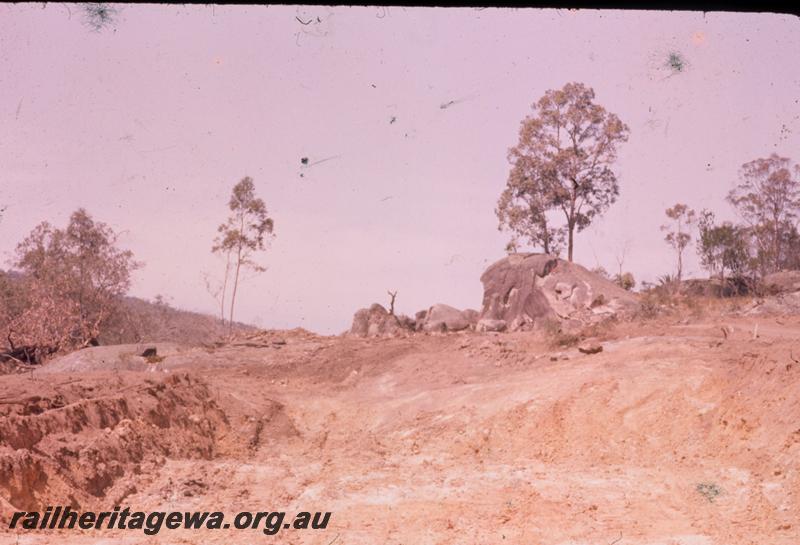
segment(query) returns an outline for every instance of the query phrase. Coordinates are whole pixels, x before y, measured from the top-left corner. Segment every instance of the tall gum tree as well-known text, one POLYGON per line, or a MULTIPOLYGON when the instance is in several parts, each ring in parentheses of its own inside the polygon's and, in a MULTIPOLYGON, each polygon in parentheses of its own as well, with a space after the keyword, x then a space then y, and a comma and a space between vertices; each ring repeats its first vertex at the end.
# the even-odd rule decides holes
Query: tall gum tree
POLYGON ((665 210, 666 216, 672 221, 661 226, 661 230, 666 233, 664 240, 675 250, 677 258, 677 279, 680 283, 683 273, 683 254, 691 239, 691 230, 696 220, 696 212, 685 204, 677 203, 674 206, 665 210))
POLYGON ((227 221, 219 226, 217 237, 211 251, 224 255, 226 259, 226 268, 222 299, 224 305, 225 290, 229 282, 229 273, 233 272, 229 319, 229 326, 232 331, 237 292, 242 268, 249 268, 257 273, 267 270, 252 259, 255 253, 266 249, 266 244, 273 235, 274 221, 269 217, 264 200, 255 196, 255 186, 252 178, 246 177, 234 186, 228 205, 231 213, 227 221))
POLYGON ((787 249, 785 242, 797 225, 800 214, 800 166, 792 167, 791 160, 773 153, 769 157, 756 159, 742 165, 740 172, 740 182, 729 193, 727 199, 736 209, 747 225, 755 240, 762 274, 779 270, 786 265, 787 249))
POLYGON ((573 261, 575 232, 583 230, 614 203, 619 194, 619 185, 616 174, 611 168, 617 157, 618 145, 628 140, 629 129, 617 116, 594 102, 595 95, 593 89, 581 83, 569 83, 559 90, 548 90, 532 107, 533 112, 522 121, 517 145, 509 150, 508 156, 512 166, 506 187, 496 209, 501 228, 505 227, 549 252, 562 233, 566 236, 567 258, 573 261), (555 211, 564 217, 564 227, 553 226, 548 215, 549 211, 555 211))

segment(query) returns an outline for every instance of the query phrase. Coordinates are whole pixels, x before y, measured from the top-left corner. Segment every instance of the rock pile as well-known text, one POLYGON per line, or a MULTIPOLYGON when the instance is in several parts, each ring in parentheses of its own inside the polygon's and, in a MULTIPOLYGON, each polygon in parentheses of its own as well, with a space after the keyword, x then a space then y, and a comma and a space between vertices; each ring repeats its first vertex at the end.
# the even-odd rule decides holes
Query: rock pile
POLYGON ((443 304, 436 304, 424 310, 417 312, 414 319, 404 315, 394 315, 390 313, 381 305, 376 303, 367 308, 362 308, 355 313, 349 334, 362 337, 380 337, 406 335, 415 332, 451 332, 475 328, 479 314, 476 310, 470 309, 462 311, 451 306, 443 304))
POLYGON ((445 304, 436 304, 427 309, 416 314, 415 328, 417 331, 438 332, 459 331, 470 328, 474 328, 478 320, 478 312, 472 309, 462 311, 445 304))
POLYGON ((413 319, 404 315, 394 315, 379 304, 357 310, 348 334, 363 337, 380 337, 406 335, 415 332, 451 332, 467 330, 486 332, 514 331, 532 329, 534 325, 549 320, 557 320, 563 328, 581 327, 611 317, 628 313, 639 307, 636 295, 621 288, 612 282, 578 265, 544 254, 511 254, 490 266, 481 277, 484 288, 482 312, 470 309, 461 310, 445 304, 436 304, 417 313, 413 319))
POLYGON ((397 316, 390 313, 380 304, 375 303, 368 308, 359 309, 355 314, 353 318, 353 322, 349 334, 356 336, 365 337, 388 336, 395 336, 414 331, 415 321, 404 315, 397 316))

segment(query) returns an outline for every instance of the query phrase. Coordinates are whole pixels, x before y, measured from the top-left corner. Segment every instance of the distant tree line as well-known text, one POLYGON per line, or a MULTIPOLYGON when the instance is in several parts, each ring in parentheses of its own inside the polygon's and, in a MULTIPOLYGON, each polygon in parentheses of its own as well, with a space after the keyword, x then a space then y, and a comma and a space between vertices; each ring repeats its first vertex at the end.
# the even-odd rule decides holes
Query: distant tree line
MULTIPOLYGON (((557 256, 565 249, 569 261, 573 260, 576 233, 586 228, 615 202, 619 194, 619 184, 613 168, 619 145, 627 141, 630 130, 617 116, 594 102, 595 91, 581 83, 568 83, 560 90, 548 90, 532 107, 532 113, 521 122, 517 144, 508 151, 508 160, 511 166, 506 184, 495 209, 500 229, 512 233, 506 251, 515 253, 523 243, 557 256)), ((661 227, 666 241, 677 257, 675 274, 666 275, 664 279, 681 281, 684 274, 686 252, 697 229, 696 248, 702 265, 710 276, 724 281, 731 278, 752 285, 771 272, 788 269, 800 269, 800 234, 797 227, 800 214, 800 169, 789 158, 774 154, 742 164, 739 181, 727 195, 727 200, 739 214, 740 222, 718 222, 713 212, 705 209, 699 212, 680 202, 666 210, 668 222, 661 227)), ((623 271, 620 261, 620 271, 612 277, 601 267, 594 270, 630 290, 635 284, 632 274, 623 271)))
POLYGON ((797 229, 800 216, 800 166, 794 165, 789 158, 772 153, 769 157, 756 159, 741 166, 739 182, 729 192, 726 199, 735 209, 741 221, 735 223, 729 221, 719 222, 712 211, 705 209, 698 214, 685 204, 677 204, 665 212, 673 224, 661 227, 668 232, 665 239, 677 253, 677 279, 681 280, 683 251, 691 240, 693 229, 697 229, 696 249, 702 266, 710 275, 724 283, 728 280, 738 281, 744 289, 751 288, 767 275, 774 272, 800 269, 800 234, 797 229))

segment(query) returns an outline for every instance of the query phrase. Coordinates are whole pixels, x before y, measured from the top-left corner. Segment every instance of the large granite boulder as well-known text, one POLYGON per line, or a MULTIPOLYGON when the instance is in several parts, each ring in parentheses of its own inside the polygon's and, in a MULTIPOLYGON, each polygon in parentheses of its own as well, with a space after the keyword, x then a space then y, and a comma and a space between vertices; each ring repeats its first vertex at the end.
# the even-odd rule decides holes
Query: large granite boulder
POLYGON ((503 321, 508 330, 522 330, 532 328, 535 324, 548 320, 556 320, 572 326, 583 325, 635 310, 638 305, 636 296, 613 283, 577 264, 568 262, 546 254, 511 254, 490 266, 481 277, 484 288, 483 304, 479 322, 481 330, 501 330, 503 321))
POLYGON ((359 309, 354 315, 353 322, 349 334, 357 336, 370 337, 395 336, 414 329, 414 320, 404 315, 398 316, 391 314, 381 305, 376 303, 367 308, 359 309))
POLYGON ((470 326, 476 326, 480 318, 480 312, 476 310, 472 309, 466 309, 462 311, 462 316, 469 322, 470 326))
POLYGON ((417 330, 429 332, 444 331, 459 331, 469 328, 477 323, 478 315, 477 311, 470 309, 462 311, 446 304, 435 304, 425 311, 420 311, 417 315, 417 330))
MULTIPOLYGON (((123 371, 144 371, 153 369, 156 363, 160 363, 164 358, 178 356, 189 350, 175 343, 167 342, 130 344, 89 347, 75 351, 57 358, 42 366, 37 372, 42 373, 79 373, 104 370, 123 371)), ((164 364, 157 367, 165 368, 164 364)))
POLYGON ((501 332, 506 330, 507 326, 505 320, 495 319, 490 319, 486 318, 478 321, 476 325, 476 331, 481 332, 501 332))

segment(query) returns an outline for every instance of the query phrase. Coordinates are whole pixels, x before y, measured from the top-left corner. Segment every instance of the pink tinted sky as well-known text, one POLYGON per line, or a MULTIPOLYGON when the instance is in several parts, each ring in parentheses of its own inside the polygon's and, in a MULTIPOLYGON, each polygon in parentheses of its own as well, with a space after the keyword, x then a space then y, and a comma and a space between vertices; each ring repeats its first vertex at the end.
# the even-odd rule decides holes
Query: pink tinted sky
MULTIPOLYGON (((628 243, 625 267, 643 281, 673 270, 674 260, 659 232, 665 208, 679 201, 734 218, 724 199, 743 162, 774 152, 800 159, 800 26, 793 16, 766 14, 533 10, 127 5, 111 27, 95 33, 85 25, 75 4, 0 5, 0 203, 8 206, 0 226, 0 257, 6 267, 17 242, 42 219, 63 226, 71 212, 81 206, 122 234, 120 242, 146 264, 136 275, 132 293, 148 298, 165 293, 177 307, 213 312, 216 305, 205 289, 203 273, 219 275, 223 265, 209 253, 216 226, 225 218, 229 190, 242 176, 251 175, 276 222, 277 239, 260 261, 270 269, 242 285, 238 317, 265 327, 302 327, 332 334, 346 329, 355 308, 387 300, 386 289, 398 290, 397 309, 410 314, 435 302, 479 309, 482 293, 479 276, 488 264, 502 257, 507 236, 498 232, 493 209, 507 176, 506 150, 515 143, 519 122, 543 91, 577 80, 594 87, 598 101, 629 124, 632 134, 618 157, 621 197, 603 219, 577 237, 576 262, 616 270, 615 258, 628 243), (673 74, 665 65, 671 52, 679 52, 687 61, 685 71, 673 74), (302 156, 319 164, 301 169, 302 156)), ((692 249, 688 272, 702 274, 692 249)))

